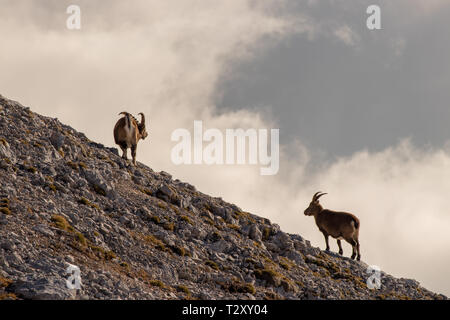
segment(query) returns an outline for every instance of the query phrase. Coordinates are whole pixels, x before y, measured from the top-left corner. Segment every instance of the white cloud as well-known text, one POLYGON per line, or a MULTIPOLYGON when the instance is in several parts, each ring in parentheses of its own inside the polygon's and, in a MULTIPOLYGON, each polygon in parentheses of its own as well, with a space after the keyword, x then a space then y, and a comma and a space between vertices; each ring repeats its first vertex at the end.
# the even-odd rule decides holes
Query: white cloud
POLYGON ((351 46, 355 46, 359 40, 359 37, 355 31, 351 29, 348 25, 342 25, 344 26, 337 27, 333 32, 337 39, 341 41, 345 44, 351 46))

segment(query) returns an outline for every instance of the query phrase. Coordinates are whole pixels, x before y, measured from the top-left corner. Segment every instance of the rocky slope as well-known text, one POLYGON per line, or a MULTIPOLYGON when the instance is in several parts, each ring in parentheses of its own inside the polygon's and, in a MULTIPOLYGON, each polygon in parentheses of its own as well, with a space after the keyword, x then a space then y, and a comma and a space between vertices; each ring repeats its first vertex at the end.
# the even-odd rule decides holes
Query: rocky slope
POLYGON ((167 172, 155 172, 140 162, 136 168, 120 158, 116 150, 91 141, 84 135, 54 119, 39 115, 17 103, 0 96, 0 299, 318 299, 441 299, 446 298, 422 288, 416 280, 396 279, 382 271, 380 290, 370 290, 367 285, 367 264, 321 251, 299 235, 287 234, 269 220, 243 211, 237 206, 200 192, 192 185, 172 178, 167 172), (82 285, 80 290, 68 289, 66 285, 68 264, 80 267, 82 285))

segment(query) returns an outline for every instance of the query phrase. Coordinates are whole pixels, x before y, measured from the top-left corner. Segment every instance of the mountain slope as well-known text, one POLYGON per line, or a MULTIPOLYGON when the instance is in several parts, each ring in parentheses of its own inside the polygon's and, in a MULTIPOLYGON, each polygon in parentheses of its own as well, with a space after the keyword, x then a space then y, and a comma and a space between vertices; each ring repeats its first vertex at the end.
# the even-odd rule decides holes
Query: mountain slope
POLYGON ((243 211, 237 206, 199 192, 194 186, 172 178, 167 172, 156 172, 141 163, 134 167, 119 157, 116 149, 106 147, 91 141, 84 135, 54 119, 38 115, 16 102, 0 97, 0 299, 256 299, 441 299, 446 298, 422 288, 416 280, 396 279, 382 272, 380 290, 367 289, 368 265, 329 253, 323 252, 298 235, 284 233, 267 219, 243 211), (80 290, 68 289, 66 284, 68 264, 80 267, 82 285, 80 290))

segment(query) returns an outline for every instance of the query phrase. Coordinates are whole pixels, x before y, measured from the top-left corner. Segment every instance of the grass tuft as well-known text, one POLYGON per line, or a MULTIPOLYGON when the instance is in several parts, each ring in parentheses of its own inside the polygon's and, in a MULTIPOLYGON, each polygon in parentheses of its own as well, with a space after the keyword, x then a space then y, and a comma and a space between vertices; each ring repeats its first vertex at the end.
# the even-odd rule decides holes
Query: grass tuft
POLYGON ((209 266, 210 267, 215 270, 219 270, 219 267, 217 263, 213 261, 209 260, 208 259, 205 263, 205 265, 209 266))
POLYGON ((59 227, 59 229, 71 232, 74 232, 74 229, 63 216, 59 215, 53 215, 51 218, 51 220, 58 229, 59 227))

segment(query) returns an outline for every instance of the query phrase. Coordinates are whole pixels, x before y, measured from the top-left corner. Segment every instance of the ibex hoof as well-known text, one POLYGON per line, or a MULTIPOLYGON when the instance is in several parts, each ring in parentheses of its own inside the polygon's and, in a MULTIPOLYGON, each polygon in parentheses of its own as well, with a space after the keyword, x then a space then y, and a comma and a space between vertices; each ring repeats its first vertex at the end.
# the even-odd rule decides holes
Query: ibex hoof
POLYGON ((341 249, 339 252, 340 255, 343 255, 343 251, 341 249))

